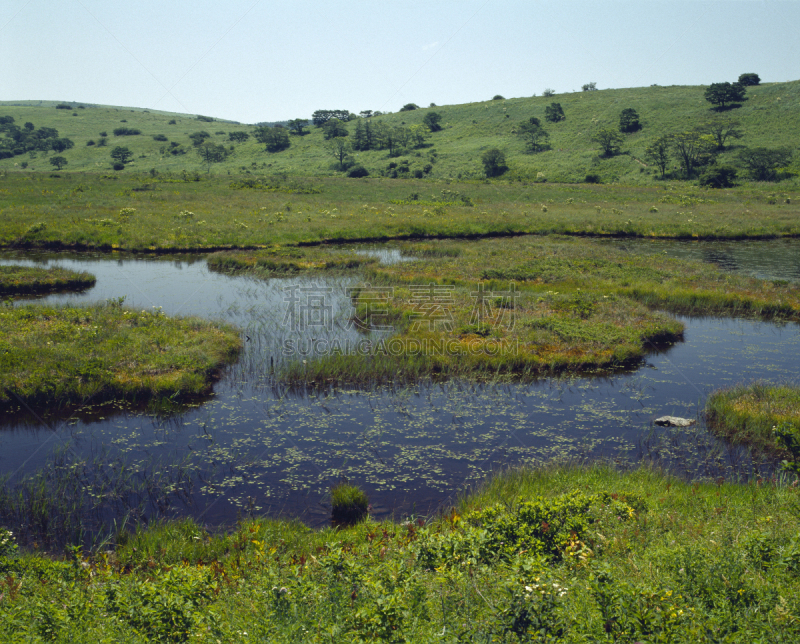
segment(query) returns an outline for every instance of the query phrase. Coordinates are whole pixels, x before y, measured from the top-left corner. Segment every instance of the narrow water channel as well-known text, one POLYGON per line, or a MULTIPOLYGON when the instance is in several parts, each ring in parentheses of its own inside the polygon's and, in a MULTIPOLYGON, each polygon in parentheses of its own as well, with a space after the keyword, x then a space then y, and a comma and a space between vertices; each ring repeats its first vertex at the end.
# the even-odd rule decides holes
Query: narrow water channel
MULTIPOLYGON (((88 271, 97 276, 97 285, 85 293, 47 296, 42 301, 78 303, 125 297, 125 305, 143 309, 161 307, 166 315, 195 315, 228 321, 242 328, 246 347, 239 362, 227 370, 211 397, 178 415, 162 418, 105 405, 63 418, 23 413, 6 417, 0 428, 0 473, 14 479, 41 468, 57 450, 158 468, 179 462, 196 473, 187 504, 174 509, 212 525, 228 524, 244 511, 295 515, 314 525, 326 522, 325 492, 342 474, 366 488, 377 517, 430 513, 493 470, 511 464, 602 457, 633 463, 644 457, 695 477, 744 477, 773 468, 771 463, 753 463, 743 450, 730 449, 707 435, 702 425, 679 431, 653 429, 652 419, 664 414, 696 418, 711 390, 753 379, 797 381, 800 327, 742 320, 686 318, 685 341, 663 352, 655 352, 634 372, 607 377, 551 378, 528 384, 478 384, 458 382, 364 389, 342 387, 316 393, 287 391, 274 386, 270 373, 288 340, 309 350, 308 335, 329 341, 356 342, 362 337, 347 325, 351 307, 346 289, 357 284, 357 278, 295 278, 260 281, 211 273, 201 257, 145 258, 5 252, 0 261, 54 266, 88 271), (327 322, 301 334, 288 328, 292 288, 325 294, 327 322)), ((767 279, 786 279, 776 273, 767 279)))

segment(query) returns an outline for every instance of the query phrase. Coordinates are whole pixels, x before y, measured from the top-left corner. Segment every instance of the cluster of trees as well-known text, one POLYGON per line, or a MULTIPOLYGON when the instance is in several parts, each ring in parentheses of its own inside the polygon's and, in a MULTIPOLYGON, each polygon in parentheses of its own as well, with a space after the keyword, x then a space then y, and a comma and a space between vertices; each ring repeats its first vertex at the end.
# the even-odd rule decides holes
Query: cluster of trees
POLYGON ((16 124, 13 116, 1 116, 0 121, 0 132, 3 136, 0 140, 0 159, 9 158, 31 152, 46 152, 52 150, 59 153, 74 147, 74 142, 67 138, 61 138, 55 128, 42 127, 37 129, 32 122, 27 122, 21 127, 16 124))
POLYGON ((264 144, 267 151, 272 152, 277 152, 290 148, 290 142, 288 130, 279 124, 272 127, 266 126, 261 126, 256 129, 253 134, 254 138, 260 143, 264 144))
POLYGON ((348 121, 352 118, 357 118, 356 116, 351 114, 348 110, 316 110, 312 115, 312 122, 317 127, 321 127, 328 121, 333 118, 335 118, 341 121, 348 121))

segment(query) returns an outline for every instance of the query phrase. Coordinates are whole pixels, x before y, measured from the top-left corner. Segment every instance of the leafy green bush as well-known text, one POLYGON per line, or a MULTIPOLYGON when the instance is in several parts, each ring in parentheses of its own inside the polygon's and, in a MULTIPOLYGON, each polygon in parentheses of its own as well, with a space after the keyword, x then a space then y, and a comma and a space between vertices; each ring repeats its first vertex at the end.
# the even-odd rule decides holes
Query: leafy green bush
POLYGON ((556 103, 554 102, 545 108, 545 117, 547 121, 554 122, 559 122, 565 120, 565 115, 562 107, 560 103, 556 103))
POLYGON ((706 169, 699 177, 699 185, 706 187, 717 188, 726 188, 734 186, 737 175, 737 169, 728 165, 713 165, 706 169))
POLYGON ((114 128, 113 134, 116 136, 127 136, 140 135, 142 130, 135 128, 124 127, 114 128))
POLYGON ((369 174, 368 170, 364 166, 360 165, 355 165, 348 171, 348 176, 354 178, 359 178, 368 176, 369 174))

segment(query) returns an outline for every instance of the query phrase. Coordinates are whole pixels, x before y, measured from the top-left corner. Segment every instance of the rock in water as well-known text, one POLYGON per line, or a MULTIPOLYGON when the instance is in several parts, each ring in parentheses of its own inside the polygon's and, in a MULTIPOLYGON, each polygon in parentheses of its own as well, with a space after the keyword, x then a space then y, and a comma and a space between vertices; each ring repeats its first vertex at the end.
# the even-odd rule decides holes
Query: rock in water
POLYGON ((654 420, 655 425, 664 426, 687 427, 696 424, 696 420, 670 416, 664 416, 654 420))

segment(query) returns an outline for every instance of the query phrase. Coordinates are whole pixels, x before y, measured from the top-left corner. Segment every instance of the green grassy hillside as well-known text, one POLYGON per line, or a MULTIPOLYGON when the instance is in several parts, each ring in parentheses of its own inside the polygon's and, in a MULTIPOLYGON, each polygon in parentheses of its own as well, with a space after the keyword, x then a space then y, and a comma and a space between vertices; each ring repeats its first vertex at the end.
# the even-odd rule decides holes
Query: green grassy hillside
MULTIPOLYGON (((419 124, 430 110, 441 114, 442 130, 429 135, 426 147, 410 151, 405 155, 391 160, 386 149, 353 153, 355 161, 365 166, 373 176, 384 172, 390 162, 399 163, 407 160, 412 171, 431 163, 430 178, 470 179, 483 177, 480 153, 493 146, 505 151, 509 167, 506 178, 558 182, 580 182, 589 173, 598 174, 604 182, 649 183, 655 180, 653 168, 644 165, 645 147, 658 135, 687 130, 716 114, 704 98, 704 87, 652 87, 559 94, 553 97, 517 98, 413 110, 373 117, 372 122, 410 126, 419 124), (642 130, 625 136, 621 155, 601 159, 598 146, 589 139, 596 128, 618 126, 620 111, 632 107, 640 114, 642 130), (540 118, 550 135, 550 150, 534 154, 526 153, 523 142, 514 132, 519 123, 533 116, 540 118), (558 124, 544 121, 544 110, 552 101, 562 104, 566 119, 558 124)), ((57 102, 0 102, 0 116, 12 116, 20 127, 26 122, 58 129, 59 136, 73 139, 75 146, 61 154, 69 161, 64 171, 105 171, 111 168, 110 152, 117 144, 129 147, 135 155, 125 171, 208 171, 188 137, 194 132, 205 131, 211 135, 209 141, 234 148, 226 160, 210 166, 213 174, 239 174, 244 172, 314 176, 338 174, 333 157, 325 148, 322 130, 311 126, 307 136, 291 136, 291 148, 272 154, 252 138, 240 144, 229 141, 229 132, 252 132, 255 127, 232 122, 199 120, 196 116, 135 109, 85 105, 72 110, 55 108, 57 102), (142 130, 138 136, 113 136, 113 130, 122 126, 142 130), (174 155, 167 152, 173 142, 181 145, 187 154, 174 155), (97 146, 102 131, 107 133, 107 146, 97 146), (166 141, 153 140, 156 135, 166 137, 166 141)), ((800 146, 800 81, 749 87, 745 103, 723 114, 739 121, 744 135, 720 155, 723 162, 732 162, 741 147, 800 146)), ((48 159, 57 153, 50 151, 23 155, 0 160, 0 170, 20 169, 26 161, 28 170, 53 171, 48 159)), ((352 138, 355 122, 347 124, 352 138)))

